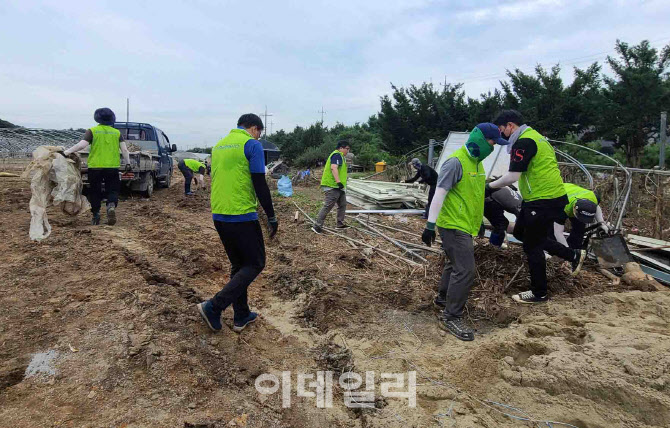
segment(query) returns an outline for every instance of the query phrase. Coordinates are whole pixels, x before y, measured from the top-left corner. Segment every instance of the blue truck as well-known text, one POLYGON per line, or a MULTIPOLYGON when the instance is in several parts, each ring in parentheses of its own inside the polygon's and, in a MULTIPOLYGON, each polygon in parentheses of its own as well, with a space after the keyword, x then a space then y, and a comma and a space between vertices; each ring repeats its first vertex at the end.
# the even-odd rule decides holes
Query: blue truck
MULTIPOLYGON (((163 131, 151 124, 130 122, 115 122, 114 127, 120 131, 130 153, 131 172, 123 172, 124 161, 121 154, 122 167, 120 173, 122 184, 134 191, 142 192, 147 198, 151 196, 156 186, 169 187, 172 181, 173 167, 173 158, 172 153, 177 150, 176 145, 170 143, 169 139, 163 131)), ((87 162, 88 152, 80 152, 82 178, 87 185, 87 162)))

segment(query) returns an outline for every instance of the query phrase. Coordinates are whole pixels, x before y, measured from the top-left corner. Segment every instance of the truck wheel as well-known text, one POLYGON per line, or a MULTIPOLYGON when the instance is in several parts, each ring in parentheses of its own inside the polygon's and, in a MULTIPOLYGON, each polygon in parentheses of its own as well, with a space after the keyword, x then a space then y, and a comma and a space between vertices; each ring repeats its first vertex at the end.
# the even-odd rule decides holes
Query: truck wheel
POLYGON ((154 179, 153 175, 149 174, 147 179, 148 181, 146 190, 143 192, 145 197, 149 198, 152 196, 154 188, 154 179))
POLYGON ((171 182, 172 174, 170 173, 166 178, 162 184, 162 187, 167 188, 169 188, 171 184, 171 182))

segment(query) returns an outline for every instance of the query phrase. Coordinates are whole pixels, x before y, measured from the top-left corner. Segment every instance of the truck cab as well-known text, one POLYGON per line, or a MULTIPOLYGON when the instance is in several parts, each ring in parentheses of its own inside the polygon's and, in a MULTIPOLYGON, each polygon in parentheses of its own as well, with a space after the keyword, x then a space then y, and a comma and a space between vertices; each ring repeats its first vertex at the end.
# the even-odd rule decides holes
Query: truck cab
POLYGON ((114 127, 119 130, 127 145, 130 152, 139 151, 147 151, 158 157, 158 164, 154 173, 154 178, 157 183, 165 187, 169 187, 171 180, 173 169, 173 165, 171 153, 176 151, 176 145, 170 145, 169 139, 163 131, 156 127, 146 123, 124 122, 115 122, 114 127))

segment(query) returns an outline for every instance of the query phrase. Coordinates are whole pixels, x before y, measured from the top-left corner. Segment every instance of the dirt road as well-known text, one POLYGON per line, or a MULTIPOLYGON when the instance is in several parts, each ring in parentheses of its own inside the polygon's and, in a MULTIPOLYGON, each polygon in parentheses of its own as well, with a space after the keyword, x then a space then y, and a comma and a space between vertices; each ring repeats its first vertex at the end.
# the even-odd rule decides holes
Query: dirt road
MULTIPOLYGON (((117 225, 90 227, 87 216, 73 218, 51 212, 52 235, 41 244, 28 241, 30 186, 17 179, 2 179, 0 186, 0 286, 0 426, 5 427, 262 427, 409 427, 413 426, 496 427, 534 426, 504 413, 539 421, 560 421, 580 427, 662 427, 670 420, 670 293, 613 290, 597 275, 576 295, 569 289, 544 306, 521 310, 510 305, 498 322, 472 317, 478 329, 475 342, 463 343, 437 329, 430 301, 439 274, 438 257, 426 271, 368 255, 336 238, 316 237, 302 219, 295 223, 292 201, 276 199, 281 231, 268 245, 268 266, 250 289, 250 302, 263 318, 238 336, 225 326, 221 334, 212 334, 198 317, 194 304, 214 294, 228 278, 229 265, 211 221, 207 196, 183 197, 181 183, 155 193, 150 201, 134 195, 119 205, 117 225), (315 398, 296 396, 296 372, 315 373, 319 370, 342 372, 417 372, 417 403, 412 409, 405 398, 383 397, 377 380, 373 409, 351 409, 344 406, 342 388, 334 386, 333 408, 317 408, 315 398), (282 408, 282 393, 259 395, 253 383, 264 372, 280 376, 283 371, 294 373, 290 408, 282 408)), ((313 214, 319 204, 319 188, 297 188, 294 199, 313 214)), ((487 297, 475 292, 472 311, 487 297)), ((225 323, 232 326, 232 313, 224 313, 225 323)), ((420 227, 411 221, 405 227, 420 227)))

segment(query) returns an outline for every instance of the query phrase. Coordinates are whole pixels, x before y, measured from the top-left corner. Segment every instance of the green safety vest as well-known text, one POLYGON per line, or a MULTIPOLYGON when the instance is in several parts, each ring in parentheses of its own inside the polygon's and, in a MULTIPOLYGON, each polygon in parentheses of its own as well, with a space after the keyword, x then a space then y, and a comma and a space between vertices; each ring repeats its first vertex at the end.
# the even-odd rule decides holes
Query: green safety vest
POLYGON ((564 183, 564 186, 569 202, 565 207, 564 211, 568 217, 574 218, 574 206, 578 199, 586 199, 598 204, 598 200, 594 192, 590 190, 581 187, 570 183, 564 183))
POLYGON ((257 200, 251 177, 248 160, 245 155, 244 150, 245 143, 253 137, 243 129, 233 129, 227 136, 220 140, 212 150, 211 165, 211 208, 213 214, 238 215, 255 212, 257 208, 257 200))
POLYGON ((340 154, 344 163, 338 167, 338 172, 341 183, 346 187, 347 179, 347 165, 345 156, 338 150, 334 150, 329 156, 325 166, 321 181, 321 186, 325 186, 334 188, 338 188, 337 183, 331 169, 331 159, 334 154, 340 154))
MULTIPOLYGON (((532 201, 544 199, 552 199, 560 197, 566 194, 558 166, 554 150, 545 137, 530 127, 518 137, 519 139, 526 138, 532 139, 536 144, 537 148, 537 152, 530 162, 527 171, 522 172, 519 181, 519 188, 524 201, 532 201)), ((511 155, 515 156, 514 148, 511 155)))
POLYGON ((201 167, 206 169, 206 168, 205 164, 193 159, 184 159, 184 162, 187 167, 194 172, 198 172, 201 167))
POLYGON ((93 138, 88 157, 88 168, 120 168, 120 151, 119 147, 120 131, 110 126, 102 125, 98 125, 90 128, 93 138))
POLYGON ((486 178, 484 167, 478 160, 470 156, 465 145, 452 154, 448 158, 456 157, 462 165, 462 178, 456 185, 449 190, 439 213, 436 223, 439 228, 460 230, 473 236, 477 236, 481 225, 484 211, 484 201, 486 178))

